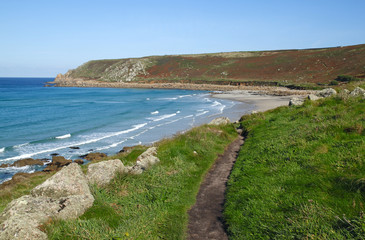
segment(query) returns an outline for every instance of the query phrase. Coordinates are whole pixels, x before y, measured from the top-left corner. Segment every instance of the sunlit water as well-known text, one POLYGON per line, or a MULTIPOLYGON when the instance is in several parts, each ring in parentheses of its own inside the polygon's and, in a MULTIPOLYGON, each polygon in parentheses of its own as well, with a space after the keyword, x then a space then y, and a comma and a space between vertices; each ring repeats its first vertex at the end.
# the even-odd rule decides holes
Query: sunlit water
MULTIPOLYGON (((253 109, 252 105, 211 98, 209 93, 205 91, 177 90, 95 88, 45 88, 43 83, 54 79, 36 78, 0 78, 0 163, 11 163, 17 160, 27 158, 51 158, 50 154, 57 153, 67 158, 75 159, 84 154, 94 151, 98 151, 110 154, 118 152, 125 146, 131 146, 139 144, 149 144, 200 124, 206 123, 217 117, 222 115, 237 119, 245 113, 253 109), (239 111, 233 111, 239 105, 239 111), (73 149, 69 147, 77 147, 80 149, 73 149)), ((41 167, 28 166, 20 168, 13 167, 0 169, 0 182, 10 178, 14 174, 19 171, 30 172, 41 169, 41 167)))

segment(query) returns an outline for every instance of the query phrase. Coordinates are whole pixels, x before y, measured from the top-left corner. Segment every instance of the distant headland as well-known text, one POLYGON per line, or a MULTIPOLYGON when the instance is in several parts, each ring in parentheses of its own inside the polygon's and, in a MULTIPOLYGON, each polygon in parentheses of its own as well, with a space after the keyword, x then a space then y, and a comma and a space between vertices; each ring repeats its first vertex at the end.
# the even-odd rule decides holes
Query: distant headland
POLYGON ((55 86, 100 87, 118 87, 125 88, 132 87, 155 88, 173 88, 215 90, 228 90, 238 86, 282 86, 297 89, 314 89, 321 86, 334 84, 339 75, 345 75, 360 79, 365 79, 365 44, 359 45, 327 48, 296 50, 256 51, 202 54, 182 55, 154 56, 147 57, 123 59, 93 60, 63 74, 58 74, 54 82, 55 86))

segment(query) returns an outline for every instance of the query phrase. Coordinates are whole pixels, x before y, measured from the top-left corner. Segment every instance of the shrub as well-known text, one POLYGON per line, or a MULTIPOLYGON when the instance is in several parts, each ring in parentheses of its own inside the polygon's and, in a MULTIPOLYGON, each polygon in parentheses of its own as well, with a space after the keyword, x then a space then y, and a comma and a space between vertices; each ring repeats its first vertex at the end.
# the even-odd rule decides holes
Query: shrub
POLYGON ((332 80, 329 85, 334 86, 339 84, 339 82, 335 80, 332 80))
POLYGON ((346 82, 359 81, 359 79, 355 77, 347 75, 340 75, 334 80, 342 82, 346 82))

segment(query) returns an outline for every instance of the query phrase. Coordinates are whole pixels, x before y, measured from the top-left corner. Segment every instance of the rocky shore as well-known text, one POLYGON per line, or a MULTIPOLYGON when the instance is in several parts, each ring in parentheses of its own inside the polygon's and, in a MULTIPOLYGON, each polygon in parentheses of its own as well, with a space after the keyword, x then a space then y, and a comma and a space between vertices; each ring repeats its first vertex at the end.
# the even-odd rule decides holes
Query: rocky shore
POLYGON ((297 95, 307 95, 312 91, 300 90, 295 90, 283 87, 267 86, 228 85, 204 84, 182 83, 160 83, 124 82, 109 82, 94 80, 90 80, 70 78, 66 78, 62 75, 58 75, 54 81, 49 83, 56 87, 80 87, 111 88, 133 88, 156 89, 178 89, 195 90, 218 91, 226 91, 241 90, 254 91, 260 94, 280 96, 297 95))

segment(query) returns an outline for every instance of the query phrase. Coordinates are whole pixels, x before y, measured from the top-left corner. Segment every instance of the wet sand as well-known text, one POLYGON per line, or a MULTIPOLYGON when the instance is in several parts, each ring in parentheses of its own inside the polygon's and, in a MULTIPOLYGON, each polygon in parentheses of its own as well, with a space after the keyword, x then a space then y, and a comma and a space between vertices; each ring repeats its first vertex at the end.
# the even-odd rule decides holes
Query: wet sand
POLYGON ((237 90, 235 91, 230 91, 219 93, 213 93, 211 96, 215 98, 230 100, 243 102, 255 105, 255 111, 261 112, 264 111, 276 108, 280 106, 288 106, 290 99, 294 97, 303 97, 303 95, 296 95, 278 96, 266 94, 262 92, 257 91, 241 90, 237 90))

